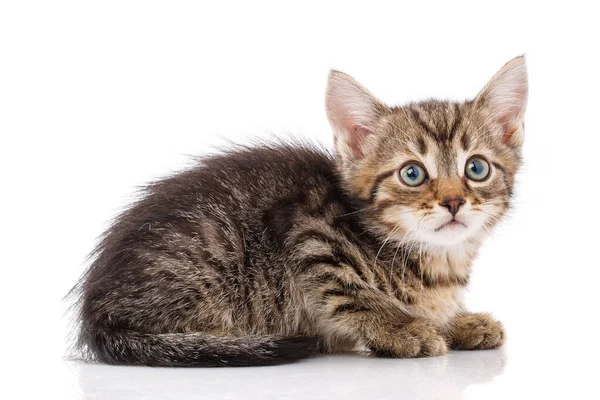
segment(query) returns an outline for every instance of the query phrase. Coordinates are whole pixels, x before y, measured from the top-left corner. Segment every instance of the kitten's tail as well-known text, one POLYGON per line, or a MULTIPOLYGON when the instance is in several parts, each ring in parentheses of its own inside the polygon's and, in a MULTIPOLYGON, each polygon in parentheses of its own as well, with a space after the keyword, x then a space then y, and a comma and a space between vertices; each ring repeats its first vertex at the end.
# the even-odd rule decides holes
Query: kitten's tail
POLYGON ((110 364, 185 367, 251 366, 259 366, 289 363, 315 354, 318 346, 318 338, 301 336, 293 337, 268 336, 228 337, 215 336, 203 333, 180 333, 148 334, 131 331, 99 329, 94 331, 93 335, 84 335, 80 338, 85 351, 98 361, 110 364))

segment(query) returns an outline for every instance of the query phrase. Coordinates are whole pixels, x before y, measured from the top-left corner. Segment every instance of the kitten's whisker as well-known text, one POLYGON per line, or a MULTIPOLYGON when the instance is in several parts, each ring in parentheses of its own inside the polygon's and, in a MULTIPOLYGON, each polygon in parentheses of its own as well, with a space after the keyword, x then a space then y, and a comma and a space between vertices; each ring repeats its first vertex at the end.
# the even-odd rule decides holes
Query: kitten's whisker
POLYGON ((399 221, 388 235, 384 241, 376 255, 375 259, 374 264, 377 265, 377 261, 380 254, 383 249, 390 238, 395 232, 398 227, 399 227, 400 223, 399 221))
POLYGON ((392 286, 392 282, 393 270, 396 257, 400 248, 402 244, 400 243, 398 243, 396 250, 393 257, 390 269, 389 278, 390 283, 390 287, 392 286))
POLYGON ((409 247, 410 246, 406 251, 404 255, 403 262, 403 274, 402 281, 404 277, 404 272, 409 260, 410 256, 411 253, 414 246, 417 242, 413 240, 410 240, 408 243, 409 247))
POLYGON ((423 276, 422 259, 422 244, 421 242, 419 249, 419 269, 421 273, 421 292, 423 289, 423 276))
POLYGON ((475 210, 477 211, 485 214, 490 216, 495 219, 499 218, 501 216, 499 215, 500 214, 492 213, 479 209, 480 210, 475 210))
POLYGON ((409 213, 413 213, 418 209, 413 209, 415 210, 408 210, 397 213, 395 214, 398 215, 409 213))
MULTIPOLYGON (((338 218, 346 216, 360 213, 366 211, 370 209, 370 207, 365 207, 365 208, 348 213, 335 216, 334 217, 334 218, 338 218)), ((406 207, 410 207, 411 209, 396 213, 398 215, 413 212, 419 209, 417 207, 405 206, 406 207)))
MULTIPOLYGON (((408 260, 413 247, 415 243, 417 242, 412 239, 408 241, 407 245, 411 246, 406 250, 403 258, 402 267, 403 267, 402 272, 401 280, 403 283, 404 279, 405 271, 408 260)), ((418 220, 409 228, 401 241, 402 242, 404 242, 404 240, 409 233, 417 229, 424 218, 425 217, 424 215, 418 220)))
POLYGON ((365 208, 360 209, 352 212, 335 216, 334 217, 334 218, 338 218, 351 215, 357 214, 365 211, 369 209, 369 207, 365 207, 365 208))
MULTIPOLYGON (((405 234, 401 240, 399 242, 398 247, 396 253, 400 247, 401 246, 403 246, 405 242, 404 241, 406 237, 410 232, 410 228, 409 230, 408 228, 405 234)), ((404 277, 405 267, 406 265, 404 261, 402 263, 402 269, 401 280, 403 283, 404 277)), ((392 271, 393 263, 392 261, 392 266, 390 269, 390 276, 392 275, 392 271)), ((395 256, 394 254, 394 258, 395 260, 395 256)))

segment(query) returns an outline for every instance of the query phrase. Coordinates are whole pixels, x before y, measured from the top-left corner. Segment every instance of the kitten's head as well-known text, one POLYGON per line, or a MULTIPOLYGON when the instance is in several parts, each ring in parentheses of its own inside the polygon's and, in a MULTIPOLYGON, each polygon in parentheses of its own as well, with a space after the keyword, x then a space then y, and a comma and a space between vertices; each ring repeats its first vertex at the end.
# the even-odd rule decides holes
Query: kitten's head
POLYGON ((439 246, 452 246, 467 242, 478 242, 508 209, 515 176, 520 163, 523 137, 523 122, 528 90, 526 66, 524 57, 518 57, 509 62, 495 75, 474 100, 461 103, 431 100, 399 107, 388 107, 348 75, 335 71, 330 74, 326 98, 328 119, 333 129, 338 163, 345 189, 352 195, 361 199, 366 206, 362 214, 368 226, 381 236, 398 241, 414 242, 439 246))

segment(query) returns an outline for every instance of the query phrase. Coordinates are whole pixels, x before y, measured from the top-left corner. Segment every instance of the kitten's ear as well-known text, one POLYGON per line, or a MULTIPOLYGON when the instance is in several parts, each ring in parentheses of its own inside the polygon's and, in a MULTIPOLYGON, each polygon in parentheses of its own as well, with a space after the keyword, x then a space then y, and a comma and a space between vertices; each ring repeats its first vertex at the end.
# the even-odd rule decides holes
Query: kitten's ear
POLYGON ((337 71, 331 71, 329 76, 326 97, 327 116, 334 133, 335 144, 337 153, 344 161, 361 159, 369 149, 370 137, 376 134, 379 119, 389 111, 388 107, 380 101, 365 88, 347 74, 337 71))
POLYGON ((524 55, 507 62, 495 75, 478 95, 475 100, 476 105, 485 109, 490 113, 492 119, 501 125, 503 130, 503 139, 504 143, 512 146, 521 146, 523 139, 523 121, 526 108, 528 93, 528 81, 526 63, 524 55))

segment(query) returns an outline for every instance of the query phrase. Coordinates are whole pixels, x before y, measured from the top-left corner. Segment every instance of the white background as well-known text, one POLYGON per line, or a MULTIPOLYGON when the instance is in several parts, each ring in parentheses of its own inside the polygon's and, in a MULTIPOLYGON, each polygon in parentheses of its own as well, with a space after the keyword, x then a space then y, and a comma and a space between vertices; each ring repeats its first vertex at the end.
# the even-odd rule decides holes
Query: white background
POLYGON ((561 396, 597 398, 598 347, 599 213, 600 74, 598 12, 584 2, 406 2, 270 2, 104 1, 3 1, 0 5, 0 174, 1 317, 2 372, 2 398, 247 398, 252 394, 258 398, 519 398, 561 396), (462 353, 426 360, 377 360, 355 356, 323 357, 287 366, 269 368, 193 370, 105 367, 62 361, 67 330, 61 299, 84 269, 85 257, 108 222, 128 201, 137 186, 187 165, 190 155, 203 154, 228 141, 245 142, 252 138, 289 133, 331 145, 330 130, 325 117, 323 100, 327 73, 332 68, 348 72, 383 100, 391 104, 431 97, 463 99, 473 96, 506 61, 525 52, 530 74, 530 98, 526 121, 525 167, 520 175, 514 212, 483 250, 475 265, 467 301, 472 310, 489 311, 505 323, 510 340, 501 351, 462 353))

